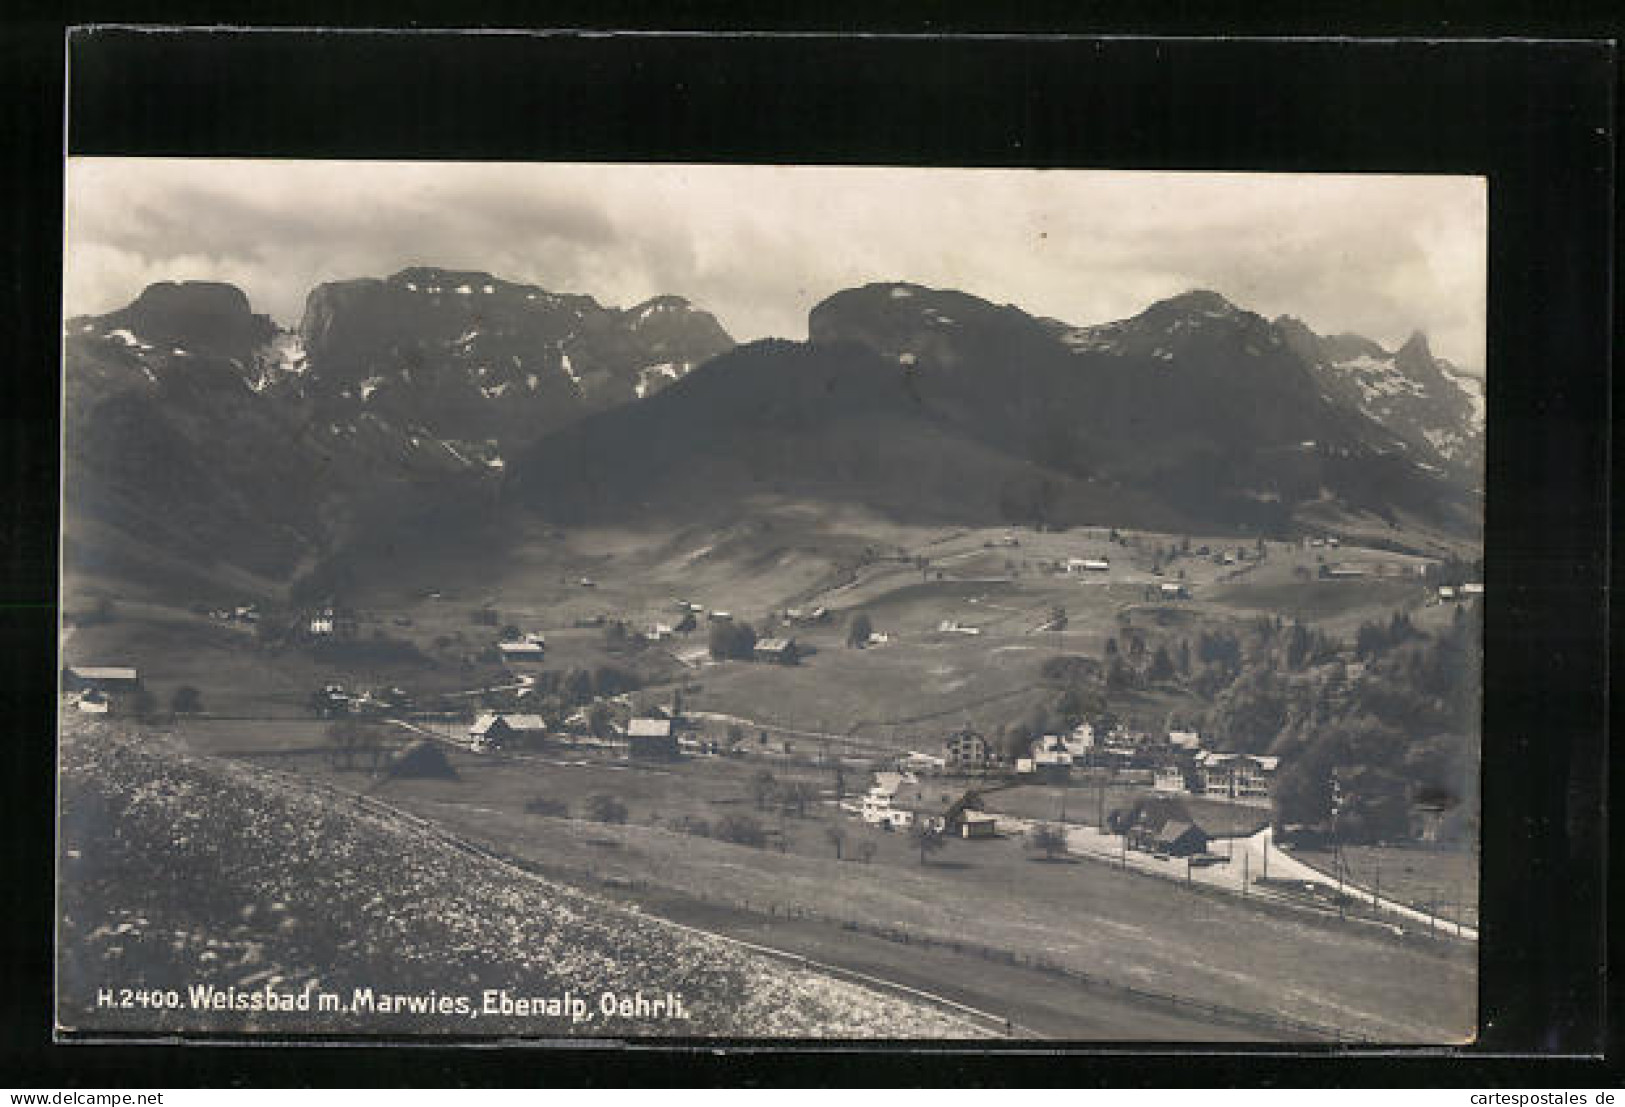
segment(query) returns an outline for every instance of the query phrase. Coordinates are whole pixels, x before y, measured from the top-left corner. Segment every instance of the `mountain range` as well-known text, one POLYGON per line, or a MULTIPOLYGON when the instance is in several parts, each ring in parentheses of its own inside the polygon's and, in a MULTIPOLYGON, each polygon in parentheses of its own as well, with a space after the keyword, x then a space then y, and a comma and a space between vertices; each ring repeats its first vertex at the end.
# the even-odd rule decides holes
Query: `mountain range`
POLYGON ((1393 352, 1357 335, 1320 336, 1293 318, 1268 320, 1207 291, 1174 296, 1124 321, 1079 327, 958 292, 890 282, 839 292, 812 309, 806 342, 768 340, 737 347, 712 315, 674 295, 622 309, 477 272, 422 268, 315 287, 297 329, 280 329, 233 286, 203 282, 153 285, 120 311, 68 320, 64 344, 65 564, 87 572, 163 583, 200 578, 266 587, 288 583, 362 535, 408 531, 438 511, 531 510, 551 519, 656 519, 727 513, 758 493, 862 505, 900 517, 976 524, 1111 525, 1281 533, 1356 518, 1476 536, 1481 514, 1484 414, 1482 383, 1432 355, 1420 334, 1393 352))

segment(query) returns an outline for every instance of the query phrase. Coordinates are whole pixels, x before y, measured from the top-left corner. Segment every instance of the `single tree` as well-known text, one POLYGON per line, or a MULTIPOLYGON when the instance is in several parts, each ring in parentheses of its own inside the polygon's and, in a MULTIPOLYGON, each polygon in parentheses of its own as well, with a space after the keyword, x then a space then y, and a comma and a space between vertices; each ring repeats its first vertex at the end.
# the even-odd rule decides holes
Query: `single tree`
POLYGON ((816 791, 809 785, 803 782, 794 782, 787 785, 782 792, 781 800, 784 807, 793 811, 796 817, 805 817, 807 805, 816 800, 816 791))
POLYGON ((837 860, 841 860, 846 836, 844 828, 836 824, 826 828, 824 837, 833 845, 837 860))
POLYGON ((626 806, 619 798, 606 794, 594 794, 585 802, 588 816, 597 821, 609 824, 622 824, 626 822, 629 814, 626 806))
POLYGON ((608 704, 602 701, 595 701, 588 709, 586 718, 588 730, 594 738, 604 739, 610 737, 612 714, 608 704))
POLYGON ((945 836, 943 830, 932 821, 925 818, 912 823, 909 831, 910 843, 919 850, 921 864, 926 865, 928 855, 941 850, 945 844, 945 836))
POLYGON ((715 837, 723 841, 760 848, 766 845, 767 833, 759 821, 748 816, 730 814, 720 821, 715 831, 715 837))
POLYGON ((765 810, 779 796, 779 785, 775 777, 770 771, 764 769, 757 772, 751 779, 751 787, 752 795, 758 810, 765 810))
POLYGON ((1057 827, 1046 824, 1041 824, 1034 827, 1027 835, 1029 846, 1043 853, 1047 861, 1066 851, 1067 845, 1065 834, 1057 827))
POLYGON ((201 695, 197 688, 189 685, 182 685, 174 690, 170 702, 171 711, 176 714, 195 714, 202 710, 202 704, 201 695))
POLYGON ((873 632, 872 623, 867 613, 860 612, 851 621, 847 636, 847 646, 861 648, 867 644, 873 632))

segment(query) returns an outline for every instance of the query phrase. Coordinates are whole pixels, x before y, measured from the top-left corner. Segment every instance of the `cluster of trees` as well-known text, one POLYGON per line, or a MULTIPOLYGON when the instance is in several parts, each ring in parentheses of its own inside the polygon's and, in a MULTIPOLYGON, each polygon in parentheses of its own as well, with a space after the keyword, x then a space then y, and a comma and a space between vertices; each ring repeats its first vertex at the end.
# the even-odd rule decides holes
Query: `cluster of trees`
POLYGON ((1395 611, 1388 622, 1365 622, 1358 628, 1355 641, 1355 655, 1363 660, 1421 636, 1406 612, 1395 611))
POLYGON ((1476 832, 1481 638, 1477 618, 1460 608, 1451 625, 1434 634, 1423 633, 1405 617, 1368 625, 1364 671, 1352 681, 1341 662, 1328 665, 1314 675, 1269 680, 1249 674, 1214 709, 1215 722, 1240 728, 1250 714, 1260 734, 1279 721, 1272 749, 1285 757, 1275 794, 1277 821, 1333 829, 1343 841, 1388 840, 1408 835, 1411 806, 1420 800, 1436 804, 1445 811, 1440 837, 1466 837, 1476 832))
POLYGON ((627 822, 629 814, 626 804, 616 796, 600 793, 589 796, 584 805, 589 818, 605 824, 623 824, 627 822))
POLYGON ((713 624, 709 636, 709 651, 714 660, 750 660, 757 641, 757 634, 749 624, 742 621, 724 620, 713 624))
POLYGON ((750 781, 751 795, 758 811, 777 810, 792 814, 797 818, 805 817, 808 806, 817 801, 817 789, 802 781, 780 781, 769 771, 764 769, 755 774, 750 781))

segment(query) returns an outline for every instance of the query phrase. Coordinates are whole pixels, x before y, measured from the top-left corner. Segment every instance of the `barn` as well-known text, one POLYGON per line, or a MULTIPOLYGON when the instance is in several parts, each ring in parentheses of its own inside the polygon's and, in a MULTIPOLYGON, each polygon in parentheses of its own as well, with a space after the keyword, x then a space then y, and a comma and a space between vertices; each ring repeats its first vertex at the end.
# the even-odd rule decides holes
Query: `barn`
POLYGON ((678 757, 678 742, 673 730, 672 720, 667 718, 633 718, 627 726, 628 753, 633 759, 672 760, 678 757))
POLYGON ((793 665, 798 662, 799 654, 794 638, 766 638, 757 642, 753 649, 753 657, 758 661, 788 665, 793 665))

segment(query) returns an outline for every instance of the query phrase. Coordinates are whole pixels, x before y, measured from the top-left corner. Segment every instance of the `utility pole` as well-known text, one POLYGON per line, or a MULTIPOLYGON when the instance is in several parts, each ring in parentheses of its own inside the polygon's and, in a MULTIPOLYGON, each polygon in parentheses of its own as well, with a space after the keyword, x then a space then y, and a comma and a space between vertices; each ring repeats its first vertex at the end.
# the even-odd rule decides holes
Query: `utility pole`
POLYGON ((1241 894, 1245 898, 1248 893, 1250 853, 1244 851, 1243 858, 1243 870, 1241 888, 1241 894))
POLYGON ((1262 879, 1268 880, 1268 871, 1269 849, 1272 835, 1272 831, 1267 827, 1263 837, 1263 866, 1262 879))
POLYGON ((1337 880, 1337 901, 1340 920, 1345 918, 1345 906, 1343 870, 1343 857, 1340 849, 1334 853, 1334 861, 1337 880))
POLYGON ((1372 901, 1373 913, 1380 918, 1380 856, 1374 856, 1373 860, 1374 866, 1372 901))

